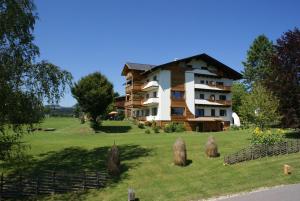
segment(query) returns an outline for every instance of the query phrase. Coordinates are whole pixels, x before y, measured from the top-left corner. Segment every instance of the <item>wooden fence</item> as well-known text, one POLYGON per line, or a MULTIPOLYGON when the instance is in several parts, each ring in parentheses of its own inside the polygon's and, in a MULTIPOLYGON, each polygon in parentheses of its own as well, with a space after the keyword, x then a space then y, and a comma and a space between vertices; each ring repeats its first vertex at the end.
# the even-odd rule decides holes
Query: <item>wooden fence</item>
POLYGON ((4 176, 2 173, 0 180, 0 200, 16 198, 20 198, 28 196, 46 195, 56 193, 62 193, 82 190, 99 188, 104 187, 107 181, 108 177, 106 173, 96 172, 84 172, 77 174, 71 174, 64 172, 44 171, 37 175, 31 176, 25 175, 20 173, 16 175, 12 176, 4 176))
POLYGON ((245 148, 233 154, 224 157, 224 164, 233 164, 245 161, 254 160, 260 158, 279 155, 294 153, 299 152, 300 150, 300 140, 290 140, 292 141, 288 141, 277 143, 273 145, 254 145, 247 148, 245 148))

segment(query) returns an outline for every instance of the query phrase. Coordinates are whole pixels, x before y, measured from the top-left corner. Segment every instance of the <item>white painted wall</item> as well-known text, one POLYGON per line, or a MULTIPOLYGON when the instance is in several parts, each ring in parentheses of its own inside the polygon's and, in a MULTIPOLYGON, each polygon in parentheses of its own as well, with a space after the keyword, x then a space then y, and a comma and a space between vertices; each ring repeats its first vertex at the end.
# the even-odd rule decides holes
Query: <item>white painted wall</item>
POLYGON ((211 109, 215 109, 215 116, 219 118, 222 118, 223 121, 230 121, 231 123, 232 119, 232 111, 231 107, 221 107, 205 106, 197 105, 196 104, 195 109, 204 109, 204 116, 211 116, 211 109), (227 115, 225 116, 220 116, 220 110, 222 109, 227 111, 227 115))
POLYGON ((199 76, 195 76, 195 82, 196 84, 200 84, 200 80, 204 80, 206 83, 206 79, 208 81, 223 82, 224 84, 224 86, 232 86, 232 81, 231 79, 223 78, 219 79, 215 78, 211 78, 199 76))
POLYGON ((206 99, 206 100, 210 98, 211 95, 215 95, 215 100, 219 100, 219 96, 221 95, 225 95, 226 96, 226 100, 231 100, 232 98, 232 94, 230 93, 224 93, 217 91, 210 92, 198 90, 196 91, 195 92, 195 99, 200 99, 200 94, 204 94, 204 99, 206 99))
POLYGON ((171 120, 171 115, 170 117, 171 109, 171 72, 168 70, 161 70, 158 75, 159 88, 158 89, 158 95, 159 99, 158 110, 157 117, 158 115, 158 120, 171 120))
POLYGON ((194 78, 194 73, 192 72, 185 72, 185 97, 187 106, 190 111, 195 115, 195 95, 194 78))

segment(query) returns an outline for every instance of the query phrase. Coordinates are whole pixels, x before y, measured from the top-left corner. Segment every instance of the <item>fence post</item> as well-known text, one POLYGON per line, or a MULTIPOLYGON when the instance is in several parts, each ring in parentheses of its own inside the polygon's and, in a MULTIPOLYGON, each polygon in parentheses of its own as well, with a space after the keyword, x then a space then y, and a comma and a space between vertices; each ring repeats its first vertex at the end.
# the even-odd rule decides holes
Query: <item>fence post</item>
POLYGON ((97 188, 101 188, 100 187, 99 174, 99 173, 100 172, 96 171, 97 184, 97 188))
POLYGON ((19 193, 22 197, 23 193, 23 187, 22 183, 23 183, 22 173, 20 173, 19 180, 20 184, 19 182, 19 193))
POLYGON ((55 183, 56 181, 55 180, 55 175, 56 177, 55 172, 56 171, 52 171, 52 194, 55 194, 55 183))
POLYGON ((0 185, 0 201, 2 200, 3 188, 3 184, 4 186, 3 182, 4 184, 4 177, 2 172, 1 176, 0 185))
POLYGON ((36 190, 35 188, 36 197, 39 193, 39 176, 37 176, 36 185, 36 190))
POLYGON ((86 175, 85 170, 83 174, 84 176, 83 181, 84 179, 83 184, 83 190, 85 190, 86 182, 86 175))

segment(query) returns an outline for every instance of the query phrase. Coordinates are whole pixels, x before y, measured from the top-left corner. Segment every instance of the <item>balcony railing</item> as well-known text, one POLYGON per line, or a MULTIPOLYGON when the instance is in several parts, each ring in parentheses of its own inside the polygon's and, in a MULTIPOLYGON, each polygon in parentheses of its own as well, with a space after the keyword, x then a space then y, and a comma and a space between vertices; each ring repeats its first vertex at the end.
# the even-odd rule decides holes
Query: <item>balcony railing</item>
POLYGON ((132 91, 141 91, 142 84, 138 83, 135 83, 131 85, 127 85, 125 88, 126 93, 128 93, 132 91))
POLYGON ((151 97, 147 99, 143 99, 142 101, 142 105, 146 106, 150 105, 154 105, 159 103, 159 98, 157 97, 151 97))
POLYGON ((205 105, 220 105, 227 106, 231 106, 232 103, 231 100, 221 100, 205 99, 196 99, 195 102, 196 104, 205 105))
POLYGON ((231 91, 231 86, 226 86, 218 84, 208 83, 207 85, 211 87, 215 87, 222 90, 227 91, 231 91))
POLYGON ((144 92, 145 91, 151 90, 158 87, 159 86, 157 81, 155 80, 148 82, 142 85, 141 88, 144 92))
POLYGON ((125 107, 138 107, 143 106, 141 104, 141 100, 127 100, 129 101, 125 101, 125 107))

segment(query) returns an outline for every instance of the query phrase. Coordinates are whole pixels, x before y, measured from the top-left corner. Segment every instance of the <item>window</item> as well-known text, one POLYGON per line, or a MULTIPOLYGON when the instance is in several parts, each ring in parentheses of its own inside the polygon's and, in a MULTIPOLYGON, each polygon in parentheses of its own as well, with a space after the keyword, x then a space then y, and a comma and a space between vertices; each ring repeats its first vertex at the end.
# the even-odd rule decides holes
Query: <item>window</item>
POLYGON ((149 111, 150 113, 149 109, 146 109, 145 112, 145 116, 149 116, 149 111))
POLYGON ((200 84, 204 84, 206 82, 204 80, 200 80, 200 84))
POLYGON ((223 86, 225 84, 222 82, 216 82, 217 85, 219 85, 223 86))
POLYGON ((181 100, 179 99, 184 99, 184 92, 180 91, 172 91, 172 99, 181 100))
POLYGON ((203 70, 208 70, 208 68, 203 66, 200 68, 203 70))
POLYGON ((153 92, 153 98, 157 98, 157 92, 153 92))
POLYGON ((214 117, 215 115, 215 109, 211 109, 211 116, 214 117))
POLYGON ((227 116, 227 111, 223 109, 220 109, 220 116, 227 116))
POLYGON ((152 116, 156 116, 157 114, 157 108, 152 108, 152 112, 151 110, 152 116))
POLYGON ((201 99, 205 99, 205 95, 203 94, 199 94, 199 98, 201 99))
POLYGON ((219 95, 219 100, 226 100, 226 95, 219 95))
POLYGON ((157 75, 153 76, 153 81, 157 81, 157 76, 155 76, 157 75))
POLYGON ((149 94, 147 92, 146 97, 147 100, 149 98, 149 94))
POLYGON ((138 109, 136 112, 136 116, 139 117, 140 113, 140 111, 138 109))
POLYGON ((184 110, 186 110, 182 107, 172 107, 171 110, 171 115, 182 116, 184 115, 184 110))
POLYGON ((196 109, 196 113, 195 111, 196 117, 204 117, 205 113, 204 109, 196 109))

